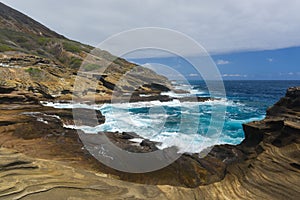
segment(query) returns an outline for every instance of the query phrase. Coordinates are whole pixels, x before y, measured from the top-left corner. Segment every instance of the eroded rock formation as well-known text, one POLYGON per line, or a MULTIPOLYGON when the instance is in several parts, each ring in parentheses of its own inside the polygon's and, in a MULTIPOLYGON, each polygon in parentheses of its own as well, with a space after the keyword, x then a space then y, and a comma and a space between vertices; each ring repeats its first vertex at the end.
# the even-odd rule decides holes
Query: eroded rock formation
MULTIPOLYGON (((86 59, 92 47, 65 38, 19 12, 0 3, 0 155, 0 199, 175 199, 300 199, 300 137, 300 88, 290 88, 285 97, 268 110, 266 119, 244 125, 246 139, 238 146, 226 145, 215 146, 206 157, 200 158, 198 154, 185 154, 168 167, 151 173, 139 174, 124 173, 108 168, 95 159, 83 145, 76 130, 65 128, 64 125, 83 124, 92 126, 104 122, 105 118, 98 112, 90 118, 74 121, 72 111, 67 109, 56 109, 42 106, 39 102, 43 100, 51 101, 56 100, 61 101, 70 100, 75 96, 84 100, 95 99, 96 102, 110 102, 113 90, 120 93, 129 92, 133 93, 130 99, 122 99, 126 101, 145 101, 154 100, 169 101, 173 99, 160 93, 172 89, 167 79, 151 71, 116 57, 105 51, 99 50, 95 53, 97 59, 86 59), (73 90, 77 78, 79 92, 73 90), (103 66, 107 67, 105 71, 99 70, 103 66), (89 62, 82 66, 84 59, 89 62), (80 65, 84 69, 78 72, 80 65), (123 75, 127 75, 124 81, 123 75)), ((157 151, 155 143, 145 140, 139 144, 134 144, 128 140, 137 136, 133 133, 98 133, 105 134, 118 146, 128 151, 139 152, 157 151)), ((85 116, 88 111, 83 109, 76 113, 85 116)), ((180 101, 194 101, 195 99, 185 98, 180 101)), ((206 101, 207 97, 195 100, 206 101)))
MULTIPOLYGON (((215 146, 208 156, 200 160, 197 154, 181 156, 175 163, 161 170, 147 174, 128 174, 115 171, 104 166, 92 157, 84 148, 75 130, 63 128, 63 124, 73 124, 71 110, 59 110, 29 103, 17 102, 13 104, 1 104, 0 130, 1 144, 0 174, 2 181, 0 185, 0 197, 7 199, 24 197, 29 199, 48 198, 62 198, 73 197, 85 199, 94 198, 98 195, 113 199, 129 197, 145 199, 265 199, 298 199, 300 190, 299 123, 299 98, 299 88, 292 88, 287 91, 286 96, 268 110, 266 119, 244 125, 246 139, 238 146, 225 145, 215 146), (134 183, 130 183, 119 180, 120 178, 134 183), (135 183, 144 183, 141 185, 135 183)), ((111 140, 118 143, 121 147, 130 151, 153 151, 155 147, 151 141, 145 141, 138 147, 131 144, 128 140, 137 136, 130 133, 107 133, 111 140)), ((104 119, 99 112, 96 120, 101 123, 104 119)))

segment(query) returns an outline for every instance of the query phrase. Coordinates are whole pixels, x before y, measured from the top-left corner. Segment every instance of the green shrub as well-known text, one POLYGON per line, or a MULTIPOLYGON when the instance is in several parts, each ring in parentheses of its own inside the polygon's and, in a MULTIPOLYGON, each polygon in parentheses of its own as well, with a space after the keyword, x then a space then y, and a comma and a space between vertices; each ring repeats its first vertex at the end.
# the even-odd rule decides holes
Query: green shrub
POLYGON ((49 42, 50 42, 51 39, 49 38, 44 37, 40 37, 37 39, 37 43, 40 45, 44 46, 49 42))
POLYGON ((70 42, 63 42, 63 48, 67 51, 69 51, 73 53, 80 53, 81 51, 81 49, 78 45, 78 44, 70 42))
MULTIPOLYGON (((61 63, 65 64, 69 62, 69 58, 65 55, 60 55, 56 57, 61 63)), ((51 53, 52 53, 52 52, 51 51, 51 53)))
POLYGON ((71 58, 70 67, 73 68, 78 69, 81 65, 82 64, 82 60, 78 58, 74 57, 71 58))
POLYGON ((30 76, 35 77, 41 77, 42 73, 41 75, 42 71, 38 68, 34 68, 30 67, 31 68, 25 69, 25 73, 26 72, 30 74, 30 76))
POLYGON ((102 68, 101 67, 100 65, 94 64, 87 64, 83 66, 84 71, 92 71, 98 69, 102 68))
POLYGON ((9 46, 4 44, 0 44, 0 52, 11 51, 17 50, 9 46))

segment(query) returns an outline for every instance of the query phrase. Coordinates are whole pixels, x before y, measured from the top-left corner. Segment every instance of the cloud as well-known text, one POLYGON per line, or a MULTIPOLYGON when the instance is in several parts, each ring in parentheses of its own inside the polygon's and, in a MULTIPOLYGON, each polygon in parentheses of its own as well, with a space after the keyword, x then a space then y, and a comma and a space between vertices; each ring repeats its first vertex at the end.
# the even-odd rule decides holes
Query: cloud
POLYGON ((295 76, 293 75, 297 76, 300 75, 300 72, 279 72, 279 76, 295 76))
POLYGON ((217 65, 226 65, 230 63, 228 60, 219 59, 221 60, 217 60, 217 65))
POLYGON ((272 58, 268 58, 268 60, 267 58, 268 62, 273 62, 275 60, 272 58))
POLYGON ((300 0, 291 0, 287 1, 277 0, 253 0, 249 1, 231 0, 192 1, 176 0, 143 0, 145 1, 135 0, 122 1, 116 0, 79 0, 75 1, 71 0, 62 0, 58 3, 55 3, 51 0, 3 0, 2 2, 8 4, 17 9, 27 14, 58 32, 72 39, 78 40, 92 45, 96 45, 108 37, 125 30, 142 27, 160 27, 173 29, 186 34, 194 39, 210 52, 214 54, 248 50, 265 50, 282 48, 300 45, 300 14, 299 10, 300 4, 300 0))
POLYGON ((235 74, 224 74, 221 76, 226 77, 247 77, 247 75, 235 74))
POLYGON ((198 74, 191 73, 190 75, 189 73, 189 77, 198 77, 200 75, 198 74))

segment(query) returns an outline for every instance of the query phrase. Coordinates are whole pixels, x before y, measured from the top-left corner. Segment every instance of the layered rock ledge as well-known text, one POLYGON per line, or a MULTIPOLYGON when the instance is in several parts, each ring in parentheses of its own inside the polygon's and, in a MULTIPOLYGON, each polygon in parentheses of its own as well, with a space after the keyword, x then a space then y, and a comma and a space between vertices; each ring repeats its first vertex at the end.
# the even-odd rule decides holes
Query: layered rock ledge
MULTIPOLYGON (((183 155, 171 165, 159 171, 143 174, 127 174, 107 168, 93 158, 83 146, 76 131, 64 128, 63 123, 73 123, 71 110, 60 110, 41 106, 34 102, 34 98, 26 97, 14 100, 12 104, 7 104, 7 101, 2 99, 0 106, 1 111, 0 124, 1 149, 0 154, 0 199, 37 199, 46 198, 50 199, 65 198, 89 199, 105 197, 107 199, 127 198, 138 199, 291 199, 298 199, 300 195, 300 136, 300 87, 288 89, 286 96, 269 109, 264 120, 245 124, 244 128, 246 139, 238 146, 225 145, 215 146, 211 152, 204 158, 200 158, 197 154, 183 155)), ((129 133, 105 133, 113 141, 125 149, 137 152, 142 151, 146 152, 155 150, 155 145, 150 141, 144 141, 139 145, 133 148, 128 139, 136 137, 129 133)), ((106 119, 99 112, 94 120, 101 123, 106 119)))

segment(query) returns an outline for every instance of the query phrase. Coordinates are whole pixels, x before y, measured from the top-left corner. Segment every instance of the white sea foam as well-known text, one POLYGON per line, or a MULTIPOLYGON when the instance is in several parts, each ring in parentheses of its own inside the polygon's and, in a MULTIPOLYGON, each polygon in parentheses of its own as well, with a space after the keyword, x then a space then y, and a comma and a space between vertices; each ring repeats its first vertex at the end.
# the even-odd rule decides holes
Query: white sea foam
POLYGON ((91 105, 80 103, 67 103, 51 102, 41 101, 40 103, 44 106, 57 108, 60 109, 68 109, 79 108, 94 109, 98 109, 102 106, 96 105, 91 105))
POLYGON ((140 97, 151 97, 153 95, 151 95, 147 94, 149 95, 145 94, 139 94, 140 97))
POLYGON ((37 121, 41 122, 45 124, 48 124, 48 121, 47 121, 42 118, 37 118, 37 121))
POLYGON ((175 98, 191 97, 195 97, 197 96, 206 94, 208 92, 202 91, 198 90, 200 89, 195 89, 193 88, 189 85, 175 85, 174 89, 177 90, 187 91, 185 93, 183 92, 177 93, 173 91, 165 92, 160 93, 163 95, 166 95, 175 98))
POLYGON ((174 132, 172 133, 163 133, 152 139, 154 141, 161 142, 161 145, 157 145, 159 149, 164 149, 170 147, 175 146, 179 149, 179 153, 186 153, 184 152, 193 153, 198 153, 205 149, 214 145, 219 144, 219 142, 218 138, 213 138, 205 137, 199 134, 196 134, 188 135, 184 133, 174 132))
POLYGON ((134 139, 129 139, 129 141, 137 143, 140 143, 144 140, 141 138, 132 138, 134 139))
MULTIPOLYGON (((233 136, 224 134, 219 130, 213 130, 217 135, 221 134, 219 138, 206 136, 198 133, 205 133, 205 128, 209 127, 210 115, 214 108, 221 106, 233 107, 237 109, 244 108, 244 104, 224 98, 212 100, 201 102, 181 102, 177 100, 166 102, 154 101, 126 103, 118 103, 98 105, 74 104, 59 103, 43 102, 43 105, 58 108, 76 108, 99 109, 106 119, 104 124, 99 125, 95 127, 66 125, 65 128, 80 129, 87 133, 96 133, 104 131, 111 132, 134 132, 143 138, 162 143, 157 147, 162 149, 176 145, 181 153, 186 152, 195 153, 214 145, 227 143, 234 144, 238 144, 244 139, 240 136, 236 136, 237 132, 242 133, 241 124, 251 121, 261 119, 265 116, 250 118, 243 120, 232 119, 227 116, 226 123, 235 128, 232 132, 233 136), (169 128, 164 126, 167 118, 175 119, 174 123, 181 123, 179 127, 169 128), (200 118, 202 119, 203 127, 198 127, 200 118), (166 113, 169 108, 173 112, 166 113), (140 113, 140 109, 144 111, 140 113)), ((130 141, 139 143, 143 140, 139 138, 135 138, 130 141)), ((252 113, 251 109, 246 112, 252 113)))
POLYGON ((34 117, 36 117, 37 121, 41 122, 45 124, 49 124, 49 122, 44 119, 43 116, 46 117, 50 117, 58 119, 60 119, 60 117, 56 115, 49 115, 44 113, 38 112, 24 112, 20 114, 31 116, 34 117))
POLYGON ((189 93, 176 93, 172 91, 168 91, 170 92, 162 92, 161 95, 165 95, 170 97, 177 98, 188 97, 192 95, 189 93))

